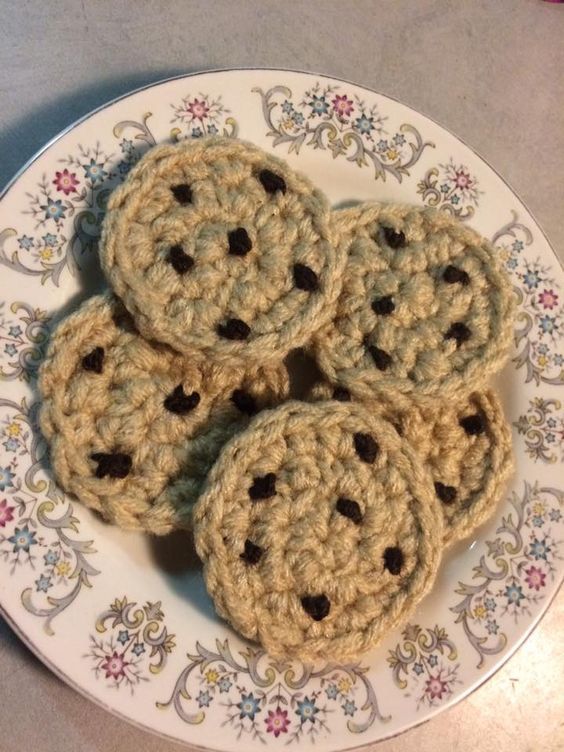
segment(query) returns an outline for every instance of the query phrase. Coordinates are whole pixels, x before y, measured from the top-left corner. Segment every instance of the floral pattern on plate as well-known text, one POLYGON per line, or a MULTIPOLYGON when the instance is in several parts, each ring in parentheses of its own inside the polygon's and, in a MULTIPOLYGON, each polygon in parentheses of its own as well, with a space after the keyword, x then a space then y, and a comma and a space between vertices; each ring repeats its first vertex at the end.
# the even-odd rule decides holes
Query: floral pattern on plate
POLYGON ((423 202, 428 206, 445 210, 462 220, 467 220, 473 216, 478 206, 479 198, 482 192, 479 188, 479 182, 466 165, 455 163, 452 156, 449 161, 429 169, 417 186, 417 193, 421 195, 423 202))
POLYGON ((525 437, 526 452, 535 461, 539 460, 549 463, 554 463, 558 461, 564 461, 564 414, 562 410, 562 402, 557 399, 548 399, 541 397, 535 397, 530 403, 527 412, 519 416, 518 420, 513 423, 519 434, 525 437))
POLYGON ((50 318, 45 311, 31 306, 24 302, 17 301, 7 307, 5 301, 0 301, 0 380, 28 380, 35 377, 38 369, 43 359, 49 335, 49 326, 50 318))

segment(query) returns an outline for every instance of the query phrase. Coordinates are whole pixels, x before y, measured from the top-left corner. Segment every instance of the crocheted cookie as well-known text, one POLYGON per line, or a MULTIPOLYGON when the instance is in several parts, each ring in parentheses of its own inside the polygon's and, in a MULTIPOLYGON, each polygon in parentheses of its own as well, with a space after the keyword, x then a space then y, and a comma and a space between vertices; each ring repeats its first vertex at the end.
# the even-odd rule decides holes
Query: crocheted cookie
POLYGON ((197 357, 182 357, 167 347, 148 342, 139 336, 120 303, 109 295, 93 297, 57 327, 40 374, 40 389, 43 397, 40 418, 42 432, 49 443, 52 469, 62 488, 122 527, 162 534, 190 524, 191 508, 206 474, 226 440, 248 423, 250 418, 260 407, 281 401, 289 391, 287 373, 283 365, 246 371, 212 365, 197 357))
POLYGON ((314 404, 292 402, 262 414, 224 448, 193 511, 196 549, 203 562, 206 585, 220 615, 245 637, 259 641, 273 657, 293 657, 308 662, 321 658, 344 661, 375 645, 387 631, 406 618, 433 583, 442 549, 442 513, 429 476, 412 449, 386 420, 371 415, 359 404, 330 402, 314 404))
POLYGON ((333 213, 339 243, 347 249, 348 257, 336 318, 316 337, 313 349, 320 368, 331 382, 338 383, 360 396, 372 397, 375 389, 454 397, 461 389, 468 392, 484 384, 487 378, 502 366, 511 341, 513 300, 509 283, 491 245, 473 231, 443 211, 405 206, 365 205, 333 213))
POLYGON ((158 146, 146 154, 130 173, 126 181, 110 197, 101 243, 101 260, 107 279, 132 314, 142 334, 184 352, 199 350, 215 360, 260 363, 283 358, 290 349, 304 344, 315 330, 331 318, 339 290, 345 248, 331 244, 327 199, 305 178, 292 171, 287 164, 252 145, 229 138, 205 138, 158 146))
MULTIPOLYGON (((441 401, 433 399, 418 400, 397 393, 390 400, 382 399, 363 403, 365 409, 390 421, 418 453, 423 463, 429 467, 433 477, 435 492, 442 505, 444 520, 444 543, 448 544, 468 536, 492 514, 503 492, 507 480, 513 468, 510 427, 505 419, 500 401, 493 390, 485 389, 451 400, 441 401)), ((318 384, 312 391, 312 399, 332 399, 347 401, 351 399, 350 393, 342 387, 332 387, 327 384, 318 384)))

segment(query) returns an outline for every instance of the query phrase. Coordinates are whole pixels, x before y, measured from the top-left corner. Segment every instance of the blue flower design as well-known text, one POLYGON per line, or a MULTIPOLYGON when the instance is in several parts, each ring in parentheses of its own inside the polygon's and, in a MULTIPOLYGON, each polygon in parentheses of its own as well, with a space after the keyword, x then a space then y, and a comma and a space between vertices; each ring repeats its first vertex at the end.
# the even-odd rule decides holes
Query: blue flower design
POLYGON ((8 343, 10 344, 5 345, 4 350, 8 355, 13 356, 17 354, 17 350, 16 346, 12 343, 8 343))
POLYGON ((138 643, 135 643, 132 649, 132 651, 136 656, 140 656, 141 654, 145 652, 145 648, 144 643, 142 643, 136 642, 138 643))
POLYGON ((550 417, 552 418, 548 418, 547 422, 547 426, 551 428, 555 428, 557 426, 557 422, 554 418, 550 417))
POLYGON ((191 134, 193 138, 199 138, 203 136, 203 132, 201 128, 197 127, 192 129, 192 133, 191 134))
POLYGON ((387 140, 382 139, 378 141, 377 146, 380 151, 384 151, 388 149, 388 144, 387 140))
POLYGON ((538 354, 545 355, 549 354, 549 350, 548 346, 544 343, 539 343, 541 344, 538 344, 536 349, 537 349, 538 354))
POLYGON ((312 99, 309 103, 309 106, 312 108, 313 114, 320 116, 327 113, 329 105, 324 96, 313 95, 312 99))
POLYGON ((395 145, 398 146, 402 146, 405 144, 406 140, 404 135, 402 134, 396 134, 393 139, 395 145))
POLYGON ((450 201, 452 204, 457 205, 460 201, 460 197, 456 194, 455 194, 451 196, 450 201))
POLYGON ((36 533, 35 531, 30 531, 28 525, 26 525, 22 528, 16 527, 13 535, 7 539, 8 541, 13 544, 13 552, 17 553, 20 551, 29 552, 31 546, 38 543, 35 539, 36 533))
POLYGON ((489 598, 485 598, 484 603, 486 610, 491 612, 495 611, 496 607, 496 603, 494 598, 488 597, 489 598))
POLYGON ((556 509, 552 509, 549 514, 550 521, 559 522, 562 517, 560 510, 556 509))
POLYGON ((498 630, 499 630, 499 626, 495 620, 488 620, 486 623, 486 631, 490 634, 497 634, 498 630))
POLYGON ((120 142, 120 147, 123 153, 129 154, 134 151, 133 141, 125 138, 120 142))
POLYGON ((355 126, 359 133, 364 134, 369 134, 374 128, 374 117, 367 117, 363 112, 360 117, 355 120, 355 126))
POLYGON ((228 676, 224 676, 218 681, 218 685, 220 693, 224 693, 229 692, 230 689, 232 685, 232 683, 228 676))
POLYGON ((13 487, 13 482, 14 474, 9 467, 0 468, 0 491, 4 491, 7 488, 13 487))
POLYGON ((546 538, 542 540, 538 540, 536 536, 530 546, 530 554, 534 556, 535 560, 544 559, 546 562, 548 554, 551 552, 551 548, 547 544, 546 538))
POLYGON ((51 581, 51 577, 43 574, 35 581, 37 593, 41 591, 46 592, 52 585, 51 581))
POLYGON ((449 192, 449 186, 447 183, 443 183, 440 187, 441 192, 445 193, 445 194, 449 192))
POLYGON ((239 717, 242 719, 246 717, 253 721, 256 714, 261 712, 259 699, 255 698, 252 692, 247 695, 243 694, 241 696, 241 701, 237 705, 240 711, 239 717))
POLYGON ((421 662, 418 662, 414 664, 413 670, 416 675, 420 675, 424 672, 424 668, 421 662))
POLYGON ((57 244, 57 236, 51 233, 48 233, 42 237, 42 239, 45 245, 51 247, 55 247, 57 244))
POLYGON ((304 117, 302 113, 294 112, 293 116, 292 114, 292 120, 293 118, 295 124, 299 126, 304 124, 304 117))
POLYGON ((347 700, 341 707, 343 708, 345 717, 346 716, 348 715, 353 717, 357 709, 355 702, 352 700, 347 700))
POLYGON ((556 323, 556 318, 545 315, 539 320, 539 325, 542 332, 547 333, 551 333, 557 330, 558 326, 556 323))
POLYGON ((514 269, 517 267, 518 263, 517 259, 515 258, 511 258, 507 261, 506 266, 510 269, 514 269))
POLYGON ((47 203, 39 207, 45 211, 45 219, 52 219, 56 221, 60 219, 65 218, 66 207, 63 207, 62 203, 62 199, 53 200, 47 197, 47 203))
POLYGON ((554 361, 555 365, 559 366, 563 366, 564 364, 564 356, 560 354, 556 354, 554 357, 554 361))
POLYGON ((91 181, 93 185, 103 181, 103 179, 109 174, 103 168, 103 163, 97 163, 93 157, 88 164, 82 165, 85 173, 85 178, 91 181))
MULTIPOLYGON (((533 526, 537 527, 541 527, 542 526, 544 521, 542 517, 541 517, 537 515, 533 516, 532 521, 533 526)), ((548 433, 547 440, 548 442, 548 436, 552 436, 553 435, 549 434, 548 433)))
POLYGON ((290 114, 294 111, 293 103, 287 100, 286 99, 282 105, 282 111, 286 114, 290 114))
POLYGON ((300 718, 302 724, 309 720, 311 723, 315 723, 315 716, 319 711, 315 704, 315 699, 311 700, 307 695, 303 701, 298 701, 296 713, 300 718))
POLYGON ((3 444, 3 445, 8 452, 15 452, 19 447, 19 441, 13 437, 9 437, 3 444))
POLYGON ((196 699, 199 707, 209 707, 212 700, 212 696, 208 690, 204 691, 200 691, 196 699))
POLYGON ((22 328, 18 325, 14 326, 11 326, 8 331, 9 336, 16 338, 20 337, 22 333, 22 328))
POLYGON ((133 164, 125 161, 121 161, 118 165, 118 171, 121 176, 123 176, 127 175, 133 165, 133 164))
POLYGON ((540 282, 540 276, 537 271, 532 270, 528 269, 526 273, 523 276, 523 282, 527 288, 532 289, 537 288, 540 282))
POLYGON ((512 245, 513 250, 517 252, 520 252, 524 247, 524 246, 523 242, 519 240, 515 240, 512 245))
POLYGON ((437 655, 434 654, 430 656, 428 660, 429 664, 431 667, 435 667, 436 666, 438 662, 438 658, 437 655))
POLYGON ((505 590, 505 595, 508 600, 508 604, 514 604, 518 606, 520 605, 520 601, 525 597, 522 590, 522 587, 515 584, 511 585, 508 585, 505 590))
POLYGON ((58 562, 59 556, 57 552, 51 549, 49 549, 47 553, 43 556, 46 566, 52 566, 58 562))
POLYGON ((217 128, 214 124, 210 124, 208 127, 208 135, 215 135, 218 133, 218 129, 217 128))
POLYGON ((120 630, 118 634, 117 641, 123 645, 128 642, 129 638, 129 634, 127 630, 120 630))
POLYGON ((331 682, 325 690, 326 694, 329 699, 336 699, 338 695, 338 689, 336 684, 331 682))
POLYGON ((18 243, 20 248, 22 248, 26 250, 30 250, 33 246, 33 238, 24 234, 24 235, 19 238, 18 239, 18 243))

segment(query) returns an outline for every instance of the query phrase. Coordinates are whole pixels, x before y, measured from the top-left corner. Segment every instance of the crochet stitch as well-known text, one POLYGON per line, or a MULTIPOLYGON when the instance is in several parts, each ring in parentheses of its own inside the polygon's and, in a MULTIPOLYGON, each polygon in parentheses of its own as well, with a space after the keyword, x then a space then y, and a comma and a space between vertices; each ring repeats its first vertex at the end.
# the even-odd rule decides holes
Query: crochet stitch
POLYGON ((357 403, 326 402, 314 404, 291 402, 257 416, 246 430, 224 446, 194 509, 194 529, 197 552, 204 563, 205 584, 219 614, 244 636, 261 643, 273 658, 297 658, 309 663, 318 658, 345 661, 376 645, 386 632, 406 619, 434 581, 442 546, 442 511, 430 475, 408 443, 400 438, 390 422, 373 415, 357 403))

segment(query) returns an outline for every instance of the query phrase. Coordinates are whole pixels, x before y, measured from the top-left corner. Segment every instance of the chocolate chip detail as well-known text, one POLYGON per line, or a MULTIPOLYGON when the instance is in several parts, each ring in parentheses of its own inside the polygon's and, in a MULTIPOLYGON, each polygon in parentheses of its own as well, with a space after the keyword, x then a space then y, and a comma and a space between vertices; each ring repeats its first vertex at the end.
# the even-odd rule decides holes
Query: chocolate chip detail
POLYGON ((184 415, 192 411, 200 402, 200 395, 196 391, 186 396, 186 394, 181 383, 164 399, 164 405, 165 409, 179 415, 184 415))
POLYGON ((405 234, 401 231, 397 231, 390 227, 384 227, 383 232, 385 239, 390 248, 395 249, 405 247, 406 243, 406 239, 405 234))
POLYGON ((96 477, 101 479, 107 476, 111 478, 122 479, 128 475, 132 466, 132 462, 131 458, 128 454, 120 453, 93 453, 90 458, 99 464, 95 472, 96 477))
POLYGON ((361 523, 363 518, 360 506, 356 501, 342 497, 337 500, 336 507, 337 511, 343 516, 348 518, 357 525, 361 523))
POLYGON ((181 245, 178 244, 171 247, 168 254, 168 261, 178 274, 182 275, 188 272, 194 266, 194 260, 190 255, 186 254, 181 245))
POLYGON ((228 233, 229 253, 231 255, 240 256, 244 256, 248 254, 252 248, 252 242, 247 232, 244 228, 240 227, 228 233))
POLYGON ((97 346, 89 353, 83 357, 81 362, 83 370, 94 372, 98 374, 101 374, 103 370, 104 348, 97 346))
POLYGON ((256 565, 259 561, 263 553, 263 549, 248 539, 246 539, 244 547, 244 552, 240 554, 240 558, 250 565, 256 565))
POLYGON ((397 575, 400 573, 404 563, 404 555, 399 547, 389 547, 385 549, 383 557, 385 568, 393 575, 397 575))
POLYGON ((448 265, 443 274, 443 278, 446 283, 452 284, 459 283, 466 286, 470 283, 470 278, 466 271, 452 265, 448 265))
POLYGON ((250 334, 250 328, 244 321, 234 318, 229 319, 223 324, 218 325, 217 331, 220 336, 226 339, 242 341, 247 339, 250 334))
POLYGON ((318 291, 319 287, 319 281, 317 275, 310 267, 299 263, 294 265, 293 270, 294 282, 299 289, 310 292, 318 291))
POLYGON ((308 615, 315 621, 320 621, 326 617, 330 611, 330 601, 324 593, 319 595, 311 596, 305 596, 301 598, 301 602, 302 606, 308 615))
POLYGON ((182 205, 186 205, 191 203, 193 195, 190 186, 186 184, 179 184, 171 187, 171 191, 178 202, 182 205))
POLYGON ((347 402, 351 401, 351 395, 348 389, 341 387, 336 387, 333 392, 333 399, 337 401, 343 402, 347 402))
POLYGON ((471 331, 464 323, 460 322, 454 322, 450 327, 445 336, 446 339, 453 339, 457 342, 457 347, 465 342, 470 339, 471 335, 471 331))
POLYGON ((385 296, 380 298, 375 299, 372 303, 372 308, 374 312, 378 315, 390 315, 395 309, 395 304, 393 300, 392 296, 385 296))
POLYGON ((238 389, 231 394, 231 400, 237 409, 244 414, 251 416, 258 412, 258 408, 255 400, 253 396, 244 390, 238 389))
POLYGON ((436 494, 443 503, 448 505, 454 502, 456 498, 457 494, 456 488, 452 486, 447 486, 440 482, 435 482, 434 486, 435 488, 436 494))
POLYGON ((376 366, 379 370, 384 371, 388 369, 392 364, 392 358, 389 353, 373 345, 369 345, 368 348, 370 354, 376 366))
POLYGON ((473 414, 460 419, 459 423, 468 435, 479 435, 485 432, 486 426, 484 418, 479 414, 473 414))
POLYGON ((353 441, 354 439, 354 448, 359 458, 363 461, 370 464, 374 462, 379 451, 379 446, 372 436, 369 434, 359 432, 354 434, 353 441))
POLYGON ((267 169, 264 169, 259 173, 258 178, 267 193, 274 193, 278 191, 285 193, 287 189, 286 183, 282 177, 267 169))
POLYGON ((249 497, 255 501, 273 497, 276 493, 276 475, 273 473, 268 473, 263 476, 258 476, 253 479, 253 483, 249 490, 249 497))

